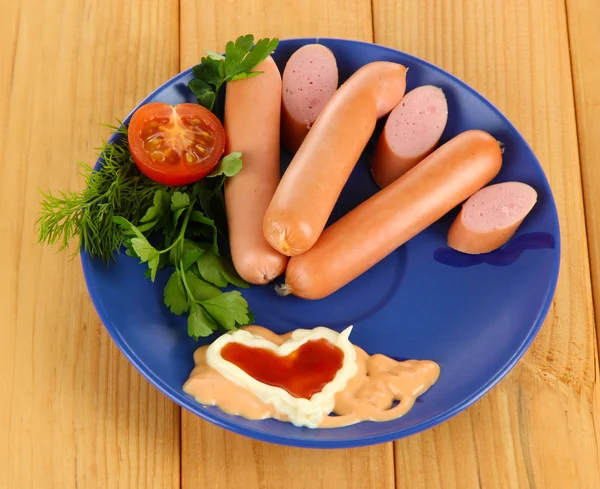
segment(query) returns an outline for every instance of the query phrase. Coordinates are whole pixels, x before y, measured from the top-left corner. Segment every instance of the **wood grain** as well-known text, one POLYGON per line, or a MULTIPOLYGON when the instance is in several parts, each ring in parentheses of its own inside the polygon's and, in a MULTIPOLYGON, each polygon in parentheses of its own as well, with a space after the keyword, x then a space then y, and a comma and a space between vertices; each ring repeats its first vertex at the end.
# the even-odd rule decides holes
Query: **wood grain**
POLYGON ((588 237, 596 318, 600 318, 600 202, 598 198, 600 191, 600 142, 598 138, 600 131, 600 65, 598 61, 600 57, 600 3, 595 0, 566 0, 570 47, 577 119, 577 124, 588 237))
POLYGON ((200 2, 193 0, 181 0, 181 70, 186 69, 199 62, 206 49, 219 51, 224 49, 225 43, 242 35, 252 33, 256 38, 265 37, 287 38, 311 36, 348 38, 372 41, 371 5, 370 0, 259 0, 207 0, 200 2))
POLYGON ((115 347, 94 312, 84 284, 78 259, 68 262, 68 255, 37 245, 34 224, 38 214, 40 197, 37 188, 65 189, 82 187, 74 160, 94 161, 93 149, 108 132, 98 124, 123 117, 148 92, 178 71, 178 3, 171 0, 94 1, 68 0, 50 3, 43 0, 3 1, 0 25, 0 110, 3 118, 0 127, 0 237, 0 268, 3 274, 0 292, 0 323, 2 327, 0 358, 0 487, 9 489, 46 488, 180 488, 179 457, 180 440, 179 409, 142 379, 115 347))
POLYGON ((600 414, 597 337, 594 326, 589 259, 595 291, 596 314, 600 314, 600 185, 598 135, 600 131, 599 3, 592 0, 553 0, 403 0, 202 0, 64 0, 15 0, 3 2, 0 20, 0 227, 0 326, 0 488, 222 488, 296 488, 527 489, 597 489, 600 485, 600 414), (151 90, 182 69, 196 64, 205 49, 222 50, 225 42, 245 33, 271 37, 326 36, 371 40, 426 58, 459 76, 495 103, 515 124, 534 149, 551 182, 559 211, 563 245, 560 283, 548 319, 524 359, 493 391, 465 412, 427 432, 390 444, 344 451, 314 451, 263 444, 227 432, 184 412, 158 393, 130 366, 108 337, 90 303, 78 260, 67 262, 67 255, 36 245, 35 223, 40 199, 36 188, 82 188, 73 161, 94 159, 93 149, 108 133, 97 124, 122 117, 151 90))
POLYGON ((600 487, 598 364, 585 227, 565 10, 562 1, 515 0, 471 2, 374 0, 374 42, 395 47, 433 62, 457 75, 490 99, 510 118, 532 146, 549 178, 557 202, 562 236, 562 266, 556 296, 547 319, 533 345, 514 371, 487 396, 466 412, 431 431, 395 443, 397 487, 426 488, 595 488, 600 487))
MULTIPOLYGON (((319 451, 288 448, 256 442, 214 427, 183 411, 182 416, 182 489, 224 487, 231 489, 278 488, 361 488, 366 487, 389 488, 394 486, 393 452, 391 444, 345 451, 319 451)), ((332 1, 312 0, 303 2, 270 0, 253 0, 245 2, 224 2, 215 0, 199 4, 192 0, 182 0, 181 37, 181 69, 197 64, 205 49, 222 50, 226 42, 243 34, 251 33, 258 37, 329 36, 372 40, 369 0, 332 1)))

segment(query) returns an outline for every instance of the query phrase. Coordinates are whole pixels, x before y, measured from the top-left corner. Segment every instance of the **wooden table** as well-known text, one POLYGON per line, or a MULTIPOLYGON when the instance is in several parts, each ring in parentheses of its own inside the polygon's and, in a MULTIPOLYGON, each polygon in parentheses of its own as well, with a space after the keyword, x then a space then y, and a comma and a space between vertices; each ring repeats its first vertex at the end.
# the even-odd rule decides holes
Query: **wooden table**
POLYGON ((402 488, 421 489, 522 488, 600 489, 600 398, 593 294, 600 315, 600 2, 594 0, 250 0, 0 0, 0 329, 0 489, 55 488, 212 488, 402 488), (471 408, 435 429, 397 442, 353 450, 319 451, 285 448, 252 441, 219 429, 183 411, 154 389, 125 360, 102 327, 86 292, 79 261, 36 244, 35 224, 40 198, 37 188, 81 188, 74 160, 94 161, 93 149, 108 132, 97 123, 124 116, 145 94, 180 71, 196 63, 205 49, 221 50, 225 42, 245 33, 271 37, 330 36, 368 40, 415 54, 454 73, 490 99, 512 120, 535 150, 551 182, 557 202, 563 238, 563 262, 557 292, 548 318, 532 347, 507 378, 471 408))

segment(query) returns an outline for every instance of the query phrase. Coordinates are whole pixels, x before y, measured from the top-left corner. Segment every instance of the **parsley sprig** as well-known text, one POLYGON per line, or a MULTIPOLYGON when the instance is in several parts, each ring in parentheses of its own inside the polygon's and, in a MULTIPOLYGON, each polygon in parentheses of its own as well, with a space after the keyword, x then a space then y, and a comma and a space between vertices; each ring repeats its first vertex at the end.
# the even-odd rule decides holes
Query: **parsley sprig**
MULTIPOLYGON (((80 174, 86 181, 86 189, 80 192, 68 191, 42 192, 41 213, 37 222, 39 242, 51 245, 60 243, 60 250, 67 248, 72 238, 79 238, 78 251, 82 249, 93 257, 98 257, 106 261, 113 260, 123 244, 128 255, 137 257, 147 265, 146 276, 154 281, 159 270, 168 266, 172 271, 164 290, 164 302, 175 315, 188 314, 188 334, 195 338, 209 335, 219 328, 231 330, 254 321, 246 301, 237 290, 222 291, 229 286, 245 288, 249 285, 237 274, 229 256, 219 249, 219 236, 227 241, 227 225, 223 193, 224 179, 238 173, 242 166, 241 153, 232 153, 224 157, 208 177, 188 186, 172 187, 161 185, 144 176, 133 162, 127 142, 127 129, 122 125, 115 130, 119 137, 97 149, 102 163, 98 170, 80 163, 80 174)), ((261 75, 254 68, 276 49, 278 39, 259 39, 255 45, 253 35, 246 35, 226 44, 225 56, 210 51, 193 70, 195 78, 188 83, 199 103, 214 112, 220 88, 227 82, 261 75)))
POLYGON ((226 44, 224 56, 212 51, 206 51, 207 56, 201 58, 201 63, 193 68, 194 79, 189 82, 188 86, 197 98, 199 104, 212 111, 218 96, 220 88, 227 82, 257 76, 263 72, 251 70, 267 58, 276 48, 279 42, 277 38, 272 39, 266 38, 258 40, 254 45, 254 36, 250 34, 238 38, 235 42, 231 41, 226 44))
POLYGON ((220 327, 227 330, 233 330, 254 321, 247 302, 237 290, 223 292, 219 290, 230 285, 246 289, 248 285, 235 271, 230 258, 221 252, 218 245, 218 226, 206 213, 211 211, 208 206, 215 195, 220 195, 225 178, 236 174, 241 168, 241 153, 232 153, 224 157, 209 177, 214 183, 209 186, 202 180, 189 187, 186 192, 157 190, 153 199, 153 205, 149 207, 137 226, 121 216, 114 216, 112 221, 124 231, 126 252, 129 256, 136 256, 148 266, 147 274, 153 282, 158 270, 166 266, 174 268, 164 290, 164 302, 174 314, 181 315, 188 312, 188 334, 197 339, 211 334, 220 327), (151 244, 150 237, 158 234, 160 245, 151 244), (203 237, 204 241, 197 241, 195 237, 203 237))

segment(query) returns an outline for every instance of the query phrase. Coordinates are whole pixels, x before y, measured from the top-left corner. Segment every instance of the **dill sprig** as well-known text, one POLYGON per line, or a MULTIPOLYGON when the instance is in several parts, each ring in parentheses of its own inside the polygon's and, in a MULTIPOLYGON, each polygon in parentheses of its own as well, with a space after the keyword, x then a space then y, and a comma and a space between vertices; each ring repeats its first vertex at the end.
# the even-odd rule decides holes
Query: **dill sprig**
MULTIPOLYGON (((82 248, 92 256, 108 261, 115 259, 115 254, 123 243, 124 236, 122 230, 113 220, 113 216, 120 216, 135 224, 139 223, 147 209, 152 205, 155 192, 159 189, 168 191, 172 189, 153 181, 143 175, 132 160, 126 137, 122 137, 114 142, 105 142, 97 151, 102 160, 100 170, 95 170, 88 164, 78 163, 80 169, 78 174, 86 180, 86 188, 80 192, 69 191, 47 192, 40 191, 43 197, 40 216, 36 223, 38 227, 38 242, 50 245, 60 243, 59 251, 66 249, 72 238, 78 238, 78 247, 74 255, 82 248)), ((114 128, 118 134, 126 135, 126 127, 114 128)))

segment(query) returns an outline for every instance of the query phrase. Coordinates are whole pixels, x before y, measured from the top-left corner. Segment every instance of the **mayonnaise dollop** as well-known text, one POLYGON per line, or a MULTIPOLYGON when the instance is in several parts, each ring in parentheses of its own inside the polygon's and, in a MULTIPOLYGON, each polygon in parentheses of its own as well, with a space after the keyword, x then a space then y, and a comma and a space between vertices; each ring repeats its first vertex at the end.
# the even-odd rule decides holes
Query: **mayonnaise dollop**
POLYGON ((261 336, 255 335, 245 330, 239 330, 221 336, 206 349, 206 363, 230 381, 251 392, 263 402, 273 405, 277 411, 288 416, 290 422, 297 426, 316 428, 324 417, 328 415, 333 411, 335 404, 335 395, 345 389, 347 383, 357 372, 356 350, 349 340, 352 325, 340 333, 325 327, 320 326, 310 330, 302 329, 295 330, 291 335, 291 339, 279 346, 261 336), (336 346, 343 352, 344 356, 342 365, 331 382, 327 383, 320 392, 314 394, 310 399, 298 398, 291 395, 284 389, 266 384, 255 379, 239 367, 223 358, 221 354, 222 348, 229 343, 240 343, 249 347, 269 349, 280 356, 286 356, 307 342, 320 339, 324 339, 336 346))

